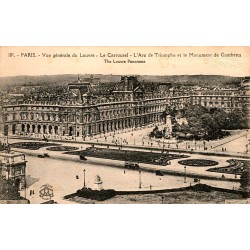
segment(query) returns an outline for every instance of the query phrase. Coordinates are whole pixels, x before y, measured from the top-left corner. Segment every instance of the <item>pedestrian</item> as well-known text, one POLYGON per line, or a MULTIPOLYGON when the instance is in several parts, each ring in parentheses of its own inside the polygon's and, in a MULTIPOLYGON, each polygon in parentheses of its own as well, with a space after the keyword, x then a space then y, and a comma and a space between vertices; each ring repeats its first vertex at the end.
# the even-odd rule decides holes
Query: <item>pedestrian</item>
POLYGON ((126 173, 125 169, 124 171, 124 175, 126 173))

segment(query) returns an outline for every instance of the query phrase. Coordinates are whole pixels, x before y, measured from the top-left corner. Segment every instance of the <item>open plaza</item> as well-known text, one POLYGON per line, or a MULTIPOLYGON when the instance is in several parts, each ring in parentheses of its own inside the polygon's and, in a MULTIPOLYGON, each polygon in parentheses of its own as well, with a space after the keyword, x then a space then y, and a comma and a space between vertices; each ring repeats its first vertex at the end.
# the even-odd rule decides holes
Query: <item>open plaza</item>
MULTIPOLYGON (((227 152, 216 151, 212 149, 192 151, 180 145, 177 150, 176 145, 171 145, 169 149, 165 149, 169 154, 178 156, 175 159, 171 160, 169 165, 161 165, 154 163, 146 163, 140 162, 141 179, 139 184, 139 174, 138 170, 133 170, 125 169, 124 165, 126 158, 117 159, 113 159, 112 154, 131 151, 136 152, 141 155, 153 153, 160 158, 162 154, 162 145, 159 146, 158 142, 153 141, 153 145, 151 146, 152 140, 146 137, 150 129, 148 128, 120 133, 114 136, 110 135, 104 138, 94 139, 84 143, 80 142, 74 140, 70 142, 68 140, 60 141, 52 140, 48 142, 37 140, 9 137, 8 141, 11 146, 12 150, 25 154, 27 161, 27 189, 22 191, 22 195, 27 197, 31 203, 40 203, 44 201, 39 195, 39 191, 43 185, 47 183, 52 185, 54 190, 54 199, 60 203, 71 203, 74 201, 68 201, 63 198, 64 196, 74 192, 83 187, 83 170, 86 170, 86 185, 91 188, 94 188, 94 179, 97 174, 101 176, 104 184, 104 188, 111 188, 117 190, 128 190, 132 191, 141 190, 159 190, 184 187, 196 184, 197 180, 201 183, 217 187, 235 190, 240 187, 240 174, 214 172, 206 171, 214 167, 218 168, 229 166, 229 159, 235 159, 245 161, 249 161, 249 154, 243 150, 235 152, 234 147, 231 151, 230 143, 244 140, 247 143, 250 134, 246 131, 240 131, 236 133, 228 138, 228 143, 224 142, 223 147, 227 148, 227 152), (109 158, 103 158, 87 156, 87 161, 81 161, 78 154, 72 154, 72 152, 84 151, 92 146, 96 149, 113 150, 109 158), (208 160, 216 162, 216 166, 190 166, 181 164, 179 160, 208 160), (39 158, 38 155, 48 154, 49 158, 39 158), (164 176, 157 176, 155 172, 160 170, 164 176), (119 138, 122 143, 113 143, 119 138), (142 137, 145 142, 151 143, 142 145, 142 137), (23 145, 31 145, 30 148, 23 145)), ((0 140, 5 141, 6 137, 2 136, 0 140)), ((221 140, 213 143, 222 144, 221 140)), ((181 145, 186 145, 183 141, 181 145)))

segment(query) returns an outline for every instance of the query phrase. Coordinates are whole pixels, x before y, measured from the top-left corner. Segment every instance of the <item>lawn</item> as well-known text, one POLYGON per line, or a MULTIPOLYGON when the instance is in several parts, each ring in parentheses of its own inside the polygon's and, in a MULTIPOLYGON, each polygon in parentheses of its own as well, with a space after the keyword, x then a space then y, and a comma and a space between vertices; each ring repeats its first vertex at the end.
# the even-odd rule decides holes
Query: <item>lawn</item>
POLYGON ((245 171, 249 170, 250 168, 250 161, 246 160, 241 160, 231 159, 226 161, 229 162, 229 166, 225 167, 221 167, 213 168, 208 169, 207 171, 212 172, 224 173, 233 174, 241 174, 245 171))
POLYGON ((202 159, 188 159, 186 160, 182 160, 178 162, 180 164, 189 166, 198 167, 204 167, 217 165, 218 163, 217 161, 202 159))
MULTIPOLYGON (((242 199, 241 195, 222 192, 216 191, 206 192, 184 191, 170 193, 152 194, 130 195, 118 195, 112 198, 102 202, 94 201, 94 203, 117 204, 174 204, 224 204, 226 200, 233 200, 233 199, 237 200, 242 199)), ((79 197, 75 197, 70 199, 70 200, 75 202, 84 204, 89 203, 93 203, 93 201, 91 200, 79 197)))
POLYGON ((51 147, 47 148, 47 150, 52 151, 69 151, 78 150, 79 148, 78 147, 66 146, 53 146, 55 147, 51 147))
POLYGON ((148 163, 158 165, 166 165, 168 161, 175 159, 185 158, 189 157, 188 155, 178 154, 172 154, 148 152, 133 151, 117 149, 100 148, 94 147, 90 147, 85 150, 81 151, 67 152, 64 154, 80 155, 80 154, 85 156, 108 159, 126 161, 141 163, 148 163))
POLYGON ((60 145, 55 143, 39 142, 16 142, 18 143, 13 143, 9 145, 14 148, 28 149, 33 150, 37 150, 43 147, 55 146, 60 145))

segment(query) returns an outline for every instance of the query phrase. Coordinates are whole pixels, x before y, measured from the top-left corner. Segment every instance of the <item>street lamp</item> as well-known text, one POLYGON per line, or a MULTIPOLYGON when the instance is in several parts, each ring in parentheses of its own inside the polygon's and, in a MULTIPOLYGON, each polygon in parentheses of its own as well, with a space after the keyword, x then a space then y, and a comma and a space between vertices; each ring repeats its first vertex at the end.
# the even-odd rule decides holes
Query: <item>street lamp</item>
POLYGON ((184 166, 184 183, 186 183, 186 166, 184 166))
POLYGON ((139 169, 139 189, 141 189, 141 171, 139 169))
POLYGON ((163 205, 164 203, 164 196, 162 195, 160 195, 162 203, 163 205))
POLYGON ((84 189, 86 187, 85 180, 85 174, 86 170, 85 169, 83 170, 84 176, 84 189))
MULTIPOLYGON (((24 167, 24 177, 25 175, 24 180, 24 185, 25 199, 26 197, 27 186, 26 173, 26 164, 24 167)), ((24 162, 25 160, 25 154, 24 156, 24 162)))

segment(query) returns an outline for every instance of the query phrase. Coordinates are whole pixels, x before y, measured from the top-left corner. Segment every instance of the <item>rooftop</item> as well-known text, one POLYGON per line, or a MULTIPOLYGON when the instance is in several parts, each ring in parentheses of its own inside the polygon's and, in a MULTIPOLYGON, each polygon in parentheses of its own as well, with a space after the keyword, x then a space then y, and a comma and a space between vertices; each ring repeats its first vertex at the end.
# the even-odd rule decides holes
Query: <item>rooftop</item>
POLYGON ((1 156, 4 157, 14 157, 25 156, 23 155, 25 154, 14 151, 10 150, 9 152, 7 151, 1 151, 0 154, 0 158, 1 156))
POLYGON ((11 164, 16 163, 21 163, 26 162, 25 159, 25 155, 23 153, 19 153, 14 151, 1 151, 0 154, 0 163, 4 163, 6 164, 13 163, 11 164))

